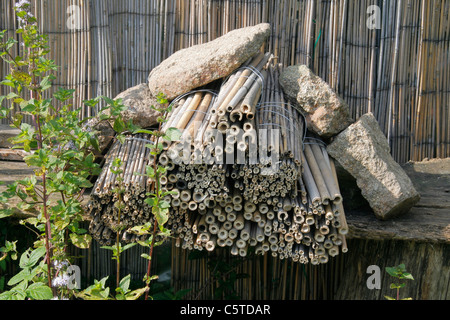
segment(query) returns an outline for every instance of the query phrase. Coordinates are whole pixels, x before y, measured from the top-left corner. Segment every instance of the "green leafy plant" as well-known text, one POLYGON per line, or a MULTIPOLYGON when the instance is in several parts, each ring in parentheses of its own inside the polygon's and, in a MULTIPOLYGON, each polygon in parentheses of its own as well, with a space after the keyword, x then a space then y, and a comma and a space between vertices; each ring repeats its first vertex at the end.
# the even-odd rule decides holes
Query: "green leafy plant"
POLYGON ((162 149, 162 145, 160 139, 171 141, 180 137, 176 133, 176 129, 171 129, 164 133, 161 132, 162 125, 166 120, 167 115, 170 111, 170 106, 165 108, 167 101, 162 95, 158 95, 158 103, 162 106, 159 108, 152 106, 150 107, 161 113, 161 117, 158 118, 159 126, 158 130, 151 130, 136 128, 132 133, 147 133, 153 138, 154 144, 147 144, 146 147, 150 149, 150 153, 153 157, 154 161, 146 167, 146 175, 151 181, 151 190, 146 195, 145 203, 152 208, 153 219, 142 225, 138 225, 128 229, 127 232, 136 234, 140 236, 144 236, 145 240, 138 240, 134 243, 130 243, 123 246, 120 239, 125 228, 121 223, 121 215, 124 208, 123 195, 124 192, 122 163, 119 158, 114 159, 111 168, 111 172, 116 175, 117 186, 113 190, 118 199, 115 203, 118 214, 118 218, 114 230, 116 233, 116 241, 114 245, 110 246, 102 246, 103 249, 111 250, 116 263, 116 293, 115 298, 111 297, 109 288, 105 287, 106 279, 96 281, 94 285, 81 292, 77 296, 84 299, 138 299, 144 292, 146 301, 149 297, 150 285, 151 281, 159 278, 155 275, 151 275, 151 264, 155 246, 163 244, 166 239, 170 237, 170 230, 166 229, 165 225, 168 219, 170 203, 164 198, 172 193, 162 190, 160 180, 166 169, 158 164, 157 159, 162 149), (149 249, 149 254, 145 253, 140 256, 148 260, 147 272, 143 280, 146 286, 129 292, 129 275, 120 280, 120 255, 126 250, 132 247, 137 244, 149 249))
POLYGON ((111 250, 113 258, 116 260, 116 286, 120 289, 120 259, 121 253, 130 248, 137 244, 136 243, 132 243, 122 246, 120 239, 122 233, 125 228, 126 227, 121 224, 122 214, 125 205, 123 201, 123 195, 125 191, 123 184, 123 176, 122 178, 123 171, 122 167, 122 162, 120 158, 113 159, 111 170, 111 172, 117 176, 116 180, 117 182, 116 187, 112 190, 117 196, 117 200, 114 204, 117 209, 118 213, 118 217, 117 222, 114 226, 114 230, 116 234, 116 241, 115 245, 111 246, 103 246, 100 248, 111 250))
MULTIPOLYGON (((7 282, 11 289, 0 294, 0 299, 66 299, 75 296, 82 299, 138 299, 145 291, 147 300, 151 281, 158 277, 150 274, 153 249, 170 236, 170 231, 164 227, 168 219, 170 203, 164 199, 170 194, 161 188, 160 178, 165 172, 165 168, 158 165, 156 160, 162 149, 161 139, 176 141, 181 134, 173 127, 162 133, 161 129, 171 108, 162 94, 157 97, 161 107, 151 107, 162 114, 158 119, 159 128, 155 130, 144 130, 133 125, 131 121, 125 122, 121 115, 126 108, 120 99, 113 100, 103 95, 83 102, 85 107, 97 108, 97 121, 108 121, 116 133, 115 138, 123 144, 126 133, 150 133, 155 143, 147 145, 155 161, 147 167, 146 175, 154 182, 145 202, 152 207, 153 221, 134 228, 133 232, 147 235, 146 240, 138 243, 149 248, 149 253, 142 256, 148 260, 148 269, 144 279, 145 287, 135 290, 130 290, 130 275, 120 278, 120 255, 135 244, 121 245, 120 236, 125 229, 120 222, 120 217, 123 207, 123 187, 119 185, 114 191, 119 196, 116 205, 119 212, 119 221, 115 226, 116 240, 115 245, 102 247, 111 251, 117 264, 115 295, 110 295, 110 290, 106 285, 107 277, 79 292, 69 290, 64 270, 71 262, 66 249, 70 244, 83 249, 88 248, 92 239, 85 229, 81 227, 84 211, 81 201, 86 188, 93 187, 89 177, 98 175, 101 169, 95 158, 95 153, 99 147, 96 130, 87 121, 91 118, 80 119, 82 107, 71 104, 75 90, 62 88, 48 95, 58 67, 52 60, 46 57, 49 52, 48 37, 39 33, 37 21, 31 14, 29 1, 23 0, 14 6, 20 24, 15 38, 4 39, 7 31, 0 31, 0 56, 10 67, 11 71, 0 84, 9 88, 9 94, 0 97, 0 119, 7 119, 12 126, 19 129, 20 133, 11 140, 15 148, 20 148, 29 153, 24 159, 28 166, 34 168, 34 175, 12 183, 0 195, 0 202, 6 203, 13 197, 19 198, 17 209, 30 213, 30 217, 22 220, 21 224, 31 230, 37 236, 34 244, 22 254, 19 265, 22 270, 7 282), (97 107, 102 100, 105 107, 97 107), (21 51, 23 55, 14 55, 21 51), (10 106, 4 106, 8 101, 10 106)), ((5 242, 0 258, 16 257, 15 243, 5 242)), ((6 218, 15 214, 12 208, 2 208, 0 212, 0 218, 6 218)), ((120 159, 114 161, 115 174, 122 174, 120 159)))
POLYGON ((161 115, 157 120, 159 129, 155 130, 137 129, 133 133, 148 133, 153 139, 154 143, 145 145, 149 148, 154 162, 150 164, 146 167, 146 176, 150 179, 151 183, 150 191, 146 195, 145 203, 152 208, 153 220, 143 225, 131 228, 130 231, 138 234, 147 236, 146 240, 137 242, 142 246, 148 248, 149 254, 142 254, 142 257, 148 260, 147 271, 144 280, 146 287, 145 300, 149 298, 150 284, 151 281, 158 278, 151 275, 151 266, 154 248, 162 244, 166 239, 170 237, 170 230, 166 229, 165 225, 169 217, 170 202, 165 199, 174 192, 163 190, 161 183, 161 178, 166 172, 166 168, 158 164, 157 159, 163 149, 162 139, 171 142, 179 140, 181 133, 177 128, 169 128, 163 132, 162 129, 163 124, 167 121, 167 117, 172 109, 164 95, 160 94, 157 97, 160 107, 151 106, 151 108, 159 112, 161 115))
POLYGON ((9 242, 11 241, 6 241, 4 247, 0 247, 0 253, 1 253, 0 257, 0 261, 2 261, 6 259, 9 252, 12 259, 15 260, 17 259, 17 252, 16 245, 17 241, 9 242))
POLYGON ((1 294, 0 295, 0 300, 23 300, 27 298, 38 300, 45 300, 53 298, 52 290, 42 282, 42 277, 45 276, 45 265, 44 261, 40 261, 46 252, 44 247, 40 247, 33 250, 29 249, 22 254, 20 258, 20 267, 23 269, 8 281, 8 285, 13 287, 12 289, 1 294))
POLYGON ((238 272, 239 267, 246 261, 252 257, 253 257, 253 253, 249 252, 250 254, 245 257, 228 261, 222 256, 219 254, 215 254, 211 255, 203 251, 194 251, 189 254, 189 260, 202 259, 207 259, 207 266, 211 276, 208 280, 203 288, 199 290, 195 299, 198 299, 205 288, 212 283, 215 283, 213 295, 215 299, 221 299, 234 300, 242 298, 237 293, 235 285, 237 281, 250 277, 247 273, 238 272))
POLYGON ((131 277, 132 276, 128 275, 121 279, 118 285, 115 290, 116 294, 113 297, 110 292, 110 288, 105 285, 109 277, 105 277, 100 280, 94 280, 94 284, 79 293, 75 293, 76 296, 84 300, 137 300, 144 292, 146 288, 142 288, 134 290, 130 290, 130 283, 131 277))
MULTIPOLYGON (((406 269, 404 264, 400 264, 399 266, 393 267, 386 267, 386 272, 391 276, 398 279, 399 280, 414 280, 413 276, 410 273, 406 272, 406 269)), ((393 283, 390 285, 390 289, 396 289, 397 291, 396 298, 391 297, 389 296, 385 296, 386 299, 391 300, 412 300, 412 298, 406 298, 400 299, 400 289, 406 286, 406 283, 402 282, 397 282, 399 283, 393 283)))
MULTIPOLYGON (((20 148, 29 153, 24 158, 25 163, 34 169, 34 175, 12 183, 0 195, 0 202, 6 203, 13 197, 20 199, 16 208, 32 216, 20 222, 36 234, 37 239, 28 254, 32 254, 33 261, 40 267, 32 269, 29 264, 19 263, 22 270, 19 277, 15 276, 7 283, 14 288, 2 295, 1 298, 45 298, 49 296, 28 294, 33 287, 46 294, 50 289, 54 297, 58 297, 59 287, 54 285, 53 281, 59 271, 55 267, 55 262, 68 261, 67 246, 71 244, 83 249, 88 247, 92 237, 80 225, 84 212, 81 203, 85 189, 92 186, 89 178, 100 173, 100 166, 96 163, 94 152, 98 147, 97 132, 88 123, 89 117, 80 121, 82 106, 75 106, 71 103, 75 90, 60 88, 50 95, 46 92, 52 87, 52 82, 55 78, 54 73, 58 68, 52 60, 46 57, 49 52, 48 37, 39 33, 36 19, 30 13, 28 1, 21 1, 15 8, 19 23, 19 27, 16 31, 20 43, 12 37, 4 41, 5 31, 0 31, 0 56, 10 67, 10 72, 0 84, 9 88, 9 94, 0 97, 0 119, 7 119, 12 126, 19 129, 20 133, 11 140, 15 148, 20 148), (22 52, 23 55, 14 56, 14 52, 22 52), (9 107, 2 104, 9 100, 9 107), (25 122, 26 116, 32 120, 25 122)), ((95 107, 103 99, 107 105, 99 110, 99 120, 110 120, 118 131, 117 139, 123 139, 123 133, 130 128, 119 115, 125 109, 120 100, 113 100, 103 96, 83 102, 86 107, 95 107)), ((12 216, 14 211, 10 208, 0 209, 0 219, 12 216)))

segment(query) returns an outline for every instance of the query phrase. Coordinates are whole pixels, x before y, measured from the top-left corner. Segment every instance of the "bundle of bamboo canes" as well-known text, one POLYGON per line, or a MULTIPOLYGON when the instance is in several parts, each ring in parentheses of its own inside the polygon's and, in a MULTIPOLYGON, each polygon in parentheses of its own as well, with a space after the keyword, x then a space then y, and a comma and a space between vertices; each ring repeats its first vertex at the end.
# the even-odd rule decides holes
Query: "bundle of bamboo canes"
MULTIPOLYGON (((123 144, 117 140, 106 155, 104 166, 93 187, 87 206, 88 212, 91 218, 89 230, 94 239, 98 240, 100 243, 109 245, 113 242, 116 235, 114 231, 120 225, 126 227, 130 227, 146 223, 152 219, 151 210, 144 202, 145 197, 150 185, 148 178, 144 175, 149 161, 150 150, 146 145, 152 142, 147 134, 128 135, 123 144), (119 158, 122 162, 121 169, 123 172, 119 181, 117 174, 113 174, 113 160, 119 158), (119 188, 123 190, 119 197, 119 192, 114 189, 119 188), (119 203, 123 203, 123 208, 120 208, 120 217, 119 214, 119 203)), ((123 237, 123 241, 134 241, 137 235, 125 233, 123 237)))
POLYGON ((302 115, 292 107, 290 103, 284 99, 283 93, 278 85, 279 65, 268 64, 267 69, 265 73, 267 77, 261 100, 256 109, 255 128, 258 133, 259 145, 259 162, 255 164, 247 163, 233 168, 238 171, 237 176, 241 178, 244 188, 244 198, 255 203, 266 202, 272 202, 272 197, 286 198, 287 196, 294 197, 297 191, 297 180, 301 173, 301 153, 305 127, 304 119, 302 115))
MULTIPOLYGON (((212 251, 217 247, 229 247, 233 255, 245 256, 251 246, 257 254, 271 253, 274 257, 289 258, 302 263, 326 263, 329 257, 346 250, 345 235, 348 231, 333 162, 329 157, 322 143, 310 138, 305 139, 306 129, 303 116, 286 101, 278 83, 279 65, 271 65, 270 54, 260 54, 249 61, 224 81, 214 103, 208 107, 209 112, 197 126, 198 130, 188 144, 183 141, 169 147, 167 151, 176 156, 162 158, 164 164, 170 164, 171 170, 167 170, 166 188, 177 193, 167 197, 172 206, 172 214, 169 223, 176 238, 176 246, 180 248, 212 251), (217 156, 215 160, 224 160, 221 156, 224 152, 227 163, 191 163, 202 158, 209 147, 209 155, 217 156), (253 91, 259 91, 251 107, 243 108, 246 95, 253 91), (185 145, 184 150, 194 150, 193 154, 183 159, 192 161, 186 164, 176 158, 182 156, 180 145, 185 145), (219 183, 210 188, 202 189, 210 183, 209 173, 221 176, 219 183), (251 145, 261 141, 270 141, 253 151, 251 145), (235 163, 240 160, 236 155, 240 150, 245 156, 243 163, 235 163), (279 129, 280 135, 270 135, 268 129, 279 129), (259 155, 258 162, 252 162, 252 151, 259 155), (216 141, 225 141, 226 147, 221 149, 216 141), (248 81, 253 81, 254 89, 248 90, 248 81), (276 159, 277 167, 273 167, 272 159, 276 159), (278 156, 275 158, 267 157, 268 154, 278 156), (241 110, 253 110, 249 114, 241 110)), ((180 98, 178 105, 183 106, 200 94, 194 92, 180 98)), ((167 128, 172 125, 176 111, 169 118, 167 128)))
MULTIPOLYGON (((172 205, 168 225, 176 239, 176 246, 191 250, 213 250, 218 247, 229 247, 232 255, 246 256, 250 247, 258 254, 268 253, 281 259, 288 258, 301 263, 326 263, 330 257, 346 250, 345 235, 348 231, 333 160, 329 158, 323 142, 307 135, 305 117, 285 100, 278 81, 281 65, 274 63, 272 54, 261 53, 250 59, 240 68, 223 80, 218 92, 207 89, 200 89, 184 94, 171 102, 171 110, 161 130, 167 133, 171 127, 182 131, 179 141, 163 142, 163 152, 155 160, 145 146, 146 136, 130 136, 123 145, 116 143, 107 155, 105 166, 94 187, 90 204, 92 220, 90 230, 96 239, 111 240, 117 219, 117 210, 111 189, 116 181, 110 169, 112 159, 119 157, 125 163, 123 179, 126 191, 122 200, 126 203, 121 222, 130 226, 149 221, 151 209, 142 201, 151 182, 142 177, 146 164, 156 161, 167 169, 160 180, 164 190, 173 192, 165 198, 172 205)), ((124 240, 133 241, 135 236, 125 233, 124 240)))

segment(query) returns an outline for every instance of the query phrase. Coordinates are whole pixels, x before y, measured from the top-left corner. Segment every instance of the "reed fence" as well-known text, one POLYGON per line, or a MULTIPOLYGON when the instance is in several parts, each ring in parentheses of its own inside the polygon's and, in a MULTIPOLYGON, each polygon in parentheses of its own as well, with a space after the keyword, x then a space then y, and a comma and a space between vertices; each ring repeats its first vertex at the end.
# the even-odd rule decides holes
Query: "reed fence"
MULTIPOLYGON (((411 160, 419 161, 425 158, 442 158, 450 156, 450 88, 449 81, 450 41, 449 0, 223 0, 31 0, 32 11, 38 19, 42 32, 48 34, 52 58, 59 67, 54 87, 76 88, 74 106, 81 106, 83 100, 102 95, 113 97, 126 89, 147 81, 148 74, 158 64, 177 50, 212 40, 231 30, 264 22, 271 23, 272 32, 262 52, 272 52, 283 66, 305 64, 331 85, 349 105, 351 114, 355 120, 366 112, 373 112, 389 141, 394 158, 401 163, 411 160), (379 28, 368 28, 367 21, 379 17, 379 28), (378 7, 380 12, 369 10, 378 7)), ((242 262, 234 270, 255 276, 235 281, 235 289, 247 299, 261 298, 308 299, 331 297, 343 267, 341 258, 319 266, 306 265, 265 255, 254 258, 235 258, 242 262)), ((210 298, 218 284, 212 280, 212 270, 208 269, 210 258, 191 260, 188 251, 172 243, 173 286, 177 289, 192 287, 191 298, 210 298)), ((7 30, 7 36, 13 36, 18 24, 13 9, 15 0, 1 0, 0 5, 0 30, 7 30)), ((85 267, 89 274, 108 274, 112 266, 104 264, 109 258, 94 251, 85 267), (92 270, 94 265, 101 265, 102 270, 92 270)), ((224 261, 232 257, 221 248, 214 252, 224 261)), ((7 64, 0 62, 0 79, 9 72, 7 64)), ((83 119, 97 111, 85 108, 80 115, 83 119)), ((8 89, 1 86, 0 95, 6 94, 8 89)), ((21 46, 14 54, 21 54, 21 46)), ((146 269, 136 265, 135 269, 146 269)))
MULTIPOLYGON (((394 158, 402 163, 412 160, 419 161, 425 158, 442 158, 450 156, 450 118, 449 61, 450 23, 449 18, 450 0, 397 0, 393 1, 371 0, 222 0, 132 0, 128 1, 110 0, 41 0, 31 0, 34 15, 39 19, 42 32, 49 35, 52 57, 60 67, 55 85, 77 89, 74 104, 80 106, 83 100, 100 95, 113 97, 125 89, 146 81, 150 71, 162 61, 177 50, 212 40, 231 30, 268 21, 272 27, 272 33, 264 50, 272 52, 283 65, 306 64, 333 87, 349 105, 354 119, 369 111, 374 113, 390 142, 394 158), (373 22, 376 28, 369 28, 368 23, 373 22)), ((0 29, 7 29, 11 37, 17 25, 13 8, 14 0, 0 1, 0 29)), ((7 75, 7 66, 1 63, 0 77, 7 75)), ((87 107, 80 116, 85 117, 92 115, 87 107)), ((0 94, 5 94, 6 89, 2 88, 0 94)))

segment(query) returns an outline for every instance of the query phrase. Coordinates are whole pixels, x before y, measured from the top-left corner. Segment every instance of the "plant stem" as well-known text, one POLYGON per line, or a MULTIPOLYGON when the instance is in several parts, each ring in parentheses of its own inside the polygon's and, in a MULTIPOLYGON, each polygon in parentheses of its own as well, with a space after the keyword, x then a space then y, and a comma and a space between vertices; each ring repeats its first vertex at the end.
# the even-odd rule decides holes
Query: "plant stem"
POLYGON ((118 196, 119 205, 118 208, 118 229, 116 232, 116 270, 116 288, 118 288, 120 284, 120 229, 121 209, 121 200, 122 198, 119 189, 118 196))
MULTIPOLYGON (((43 212, 45 220, 45 242, 47 262, 48 276, 48 284, 50 288, 52 288, 53 293, 55 296, 56 289, 52 287, 51 261, 52 253, 50 247, 51 232, 51 228, 50 219, 48 215, 47 208, 48 205, 47 200, 46 178, 46 173, 45 168, 42 176, 43 198, 43 212)), ((37 125, 39 133, 38 140, 38 148, 42 150, 42 133, 39 115, 37 118, 37 125)))
POLYGON ((147 283, 146 285, 147 289, 145 295, 145 300, 148 300, 149 291, 150 287, 150 281, 148 281, 149 277, 150 277, 151 267, 152 258, 155 240, 158 224, 156 220, 155 220, 152 237, 152 240, 149 253, 149 260, 147 268, 147 283))
MULTIPOLYGON (((56 293, 56 288, 52 287, 51 261, 52 254, 50 246, 51 232, 51 225, 47 210, 48 204, 46 180, 47 180, 46 171, 44 167, 42 176, 43 198, 43 212, 45 220, 45 242, 47 262, 48 276, 48 286, 52 289, 54 296, 56 293)), ((36 118, 36 126, 38 130, 38 134, 37 141, 39 150, 43 150, 43 137, 39 113, 36 118)), ((34 99, 38 94, 37 90, 34 89, 30 91, 31 98, 34 99)), ((32 81, 34 88, 37 86, 37 81, 33 72, 32 74, 32 81)), ((33 64, 33 69, 34 67, 34 61, 33 64)))
MULTIPOLYGON (((145 295, 145 300, 148 300, 149 291, 150 287, 150 281, 149 281, 151 269, 151 265, 155 240, 158 224, 156 217, 154 219, 154 226, 152 236, 152 241, 150 246, 149 255, 149 260, 147 268, 147 281, 146 285, 147 289, 145 295)), ((152 185, 152 189, 156 196, 156 205, 159 206, 160 196, 160 191, 159 176, 157 168, 157 158, 155 154, 153 166, 155 177, 155 181, 152 185)), ((155 149, 157 152, 158 148, 159 136, 156 136, 155 149)), ((158 131, 160 134, 162 128, 162 124, 160 121, 158 131)))

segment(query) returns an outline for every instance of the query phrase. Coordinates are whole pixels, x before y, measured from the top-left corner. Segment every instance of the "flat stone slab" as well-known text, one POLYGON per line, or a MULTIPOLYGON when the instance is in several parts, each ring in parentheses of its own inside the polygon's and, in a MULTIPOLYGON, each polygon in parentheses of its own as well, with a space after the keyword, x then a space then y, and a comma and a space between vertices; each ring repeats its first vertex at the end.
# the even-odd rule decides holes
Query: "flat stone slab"
POLYGON ((148 79, 148 85, 152 94, 155 96, 159 93, 163 93, 169 101, 182 94, 186 93, 196 88, 201 87, 218 79, 226 77, 250 58, 258 53, 266 40, 270 34, 270 26, 267 22, 255 26, 247 27, 233 30, 218 38, 209 42, 197 45, 177 51, 162 62, 150 72, 148 79))
MULTIPOLYGON (((381 220, 376 218, 370 211, 370 209, 358 208, 346 210, 346 216, 349 227, 348 238, 359 239, 386 240, 400 240, 435 243, 443 243, 450 244, 450 158, 444 159, 434 159, 418 162, 411 162, 401 165, 413 183, 420 196, 420 201, 415 204, 408 213, 388 220, 381 220)), ((344 206, 348 203, 354 200, 348 197, 344 199, 344 206)), ((353 188, 349 184, 347 188, 353 188)), ((339 181, 341 185, 341 179, 339 181)))
POLYGON ((363 197, 367 200, 377 218, 384 220, 406 213, 419 201, 420 197, 410 179, 400 165, 392 158, 387 140, 380 128, 378 123, 373 114, 368 113, 335 137, 333 141, 328 145, 327 150, 330 155, 339 162, 342 167, 354 177, 363 197))
POLYGON ((0 148, 9 148, 13 146, 8 140, 9 139, 13 137, 14 137, 20 133, 20 129, 12 128, 10 125, 0 124, 0 148))
POLYGON ((305 65, 296 65, 285 68, 280 75, 279 81, 287 98, 292 102, 294 106, 298 109, 305 115, 309 130, 316 133, 323 138, 327 139, 337 134, 346 128, 353 122, 349 114, 349 108, 346 102, 334 92, 330 86, 322 79, 316 75, 305 65))
POLYGON ((13 161, 23 161, 23 158, 28 155, 31 154, 23 150, 19 149, 0 148, 0 160, 13 161))

